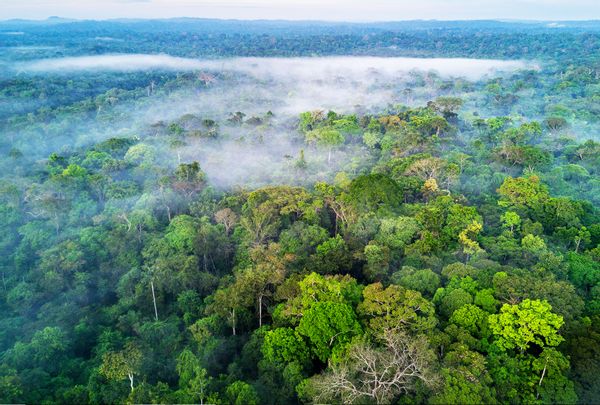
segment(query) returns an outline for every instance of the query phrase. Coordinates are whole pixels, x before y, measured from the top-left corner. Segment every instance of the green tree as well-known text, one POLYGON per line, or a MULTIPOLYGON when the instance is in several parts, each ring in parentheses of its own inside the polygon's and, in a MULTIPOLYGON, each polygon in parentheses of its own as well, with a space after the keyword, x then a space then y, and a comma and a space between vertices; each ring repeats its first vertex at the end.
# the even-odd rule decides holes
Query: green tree
POLYGON ((194 402, 200 401, 202 405, 208 396, 208 387, 210 383, 210 378, 207 374, 206 370, 202 368, 199 360, 193 352, 188 349, 186 349, 178 356, 176 369, 179 376, 179 389, 185 402, 189 401, 194 402))
POLYGON ((484 331, 487 327, 487 319, 489 314, 473 304, 466 304, 453 312, 449 320, 449 322, 463 328, 475 336, 481 337, 484 331))
POLYGON ((591 242, 591 235, 587 228, 583 225, 579 230, 577 234, 574 239, 575 245, 575 253, 579 253, 578 252, 582 243, 585 245, 591 242))
POLYGON ((287 323, 293 325, 297 325, 302 316, 314 305, 325 302, 342 303, 347 305, 351 308, 355 308, 362 297, 362 286, 358 284, 355 279, 347 275, 325 276, 313 272, 299 281, 290 280, 291 288, 291 293, 286 297, 287 301, 279 305, 274 312, 273 317, 281 323, 287 323))
POLYGON ((521 245, 524 251, 530 255, 534 257, 538 257, 542 254, 548 250, 546 244, 542 238, 538 236, 530 234, 526 234, 521 241, 521 245))
POLYGON ((123 350, 116 352, 109 352, 105 353, 102 359, 102 363, 99 370, 106 378, 114 380, 122 380, 128 377, 130 384, 130 388, 132 392, 134 389, 134 377, 139 371, 142 359, 142 352, 134 343, 130 342, 126 344, 123 350))
POLYGON ((371 174, 359 176, 352 181, 347 194, 342 195, 342 199, 359 213, 374 212, 380 211, 386 213, 395 212, 402 202, 403 195, 401 190, 396 181, 389 177, 383 174, 371 174))
POLYGON ((348 304, 336 302, 329 302, 317 302, 310 307, 304 314, 301 319, 296 330, 301 335, 307 338, 310 343, 311 350, 316 357, 324 363, 331 357, 337 358, 354 336, 360 335, 362 331, 353 309, 348 304))
POLYGON ((493 380, 488 371, 486 365, 486 360, 484 356, 477 352, 471 351, 464 345, 459 345, 445 355, 442 365, 441 374, 443 380, 443 384, 441 389, 428 401, 433 404, 493 404, 497 403, 496 395, 493 385, 493 380))
POLYGON ((310 358, 309 351, 302 337, 293 329, 284 327, 275 329, 267 332, 264 338, 264 342, 261 349, 264 356, 268 361, 276 363, 285 364, 296 362, 302 366, 306 365, 310 358))
POLYGON ((226 388, 226 397, 229 404, 238 405, 258 405, 260 400, 258 395, 254 387, 247 383, 242 381, 235 381, 226 388))
POLYGON ((380 246, 376 243, 370 242, 364 249, 364 254, 366 261, 363 271, 365 278, 370 281, 380 280, 386 276, 389 270, 389 263, 390 259, 389 254, 389 248, 380 246))
POLYGON ((437 324, 434 305, 421 296, 419 292, 408 290, 400 286, 392 285, 384 289, 381 283, 367 285, 363 291, 364 300, 358 306, 357 310, 371 330, 376 334, 380 335, 387 332, 395 332, 402 331, 407 332, 422 333, 433 328, 437 324))
POLYGON ((381 219, 379 231, 375 237, 376 241, 394 250, 403 250, 412 240, 416 235, 420 228, 418 223, 415 219, 410 217, 399 216, 397 217, 381 219))
POLYGON ((430 269, 426 269, 418 270, 409 266, 403 266, 401 270, 392 274, 390 280, 392 283, 400 285, 410 290, 418 291, 424 296, 430 298, 434 295, 437 290, 441 285, 440 276, 430 269))
POLYGON ((339 234, 334 237, 330 238, 317 246, 316 249, 316 253, 314 256, 314 266, 320 273, 329 274, 342 273, 348 270, 351 266, 351 261, 352 259, 347 245, 344 239, 339 234))
POLYGON ((538 208, 539 205, 545 203, 549 198, 547 188, 541 182, 537 176, 515 178, 509 177, 505 179, 503 183, 497 191, 501 197, 498 203, 504 207, 518 207, 523 206, 531 208, 538 208))
POLYGON ((533 344, 543 348, 546 346, 557 346, 565 339, 557 333, 564 322, 562 317, 551 312, 552 307, 545 301, 525 299, 520 303, 516 305, 503 304, 499 314, 489 315, 488 320, 491 330, 496 338, 495 344, 505 350, 509 350, 518 348, 522 354, 533 344))
POLYGON ((509 229, 512 234, 516 228, 517 231, 521 223, 521 217, 516 212, 512 211, 506 211, 501 217, 503 227, 507 228, 509 229))
POLYGON ((467 256, 467 258, 477 253, 483 251, 479 244, 476 240, 474 240, 483 228, 482 224, 476 221, 471 222, 464 230, 459 233, 459 241, 463 247, 463 251, 467 256))
POLYGON ((320 146, 327 148, 328 152, 328 164, 330 164, 332 155, 333 148, 340 145, 344 143, 345 139, 344 135, 336 129, 327 127, 322 127, 310 131, 306 133, 305 137, 307 142, 311 143, 315 143, 320 146))
POLYGON ((15 403, 20 402, 19 399, 22 398, 23 388, 20 383, 19 378, 15 369, 9 369, 5 363, 0 368, 0 398, 1 398, 8 403, 15 403))

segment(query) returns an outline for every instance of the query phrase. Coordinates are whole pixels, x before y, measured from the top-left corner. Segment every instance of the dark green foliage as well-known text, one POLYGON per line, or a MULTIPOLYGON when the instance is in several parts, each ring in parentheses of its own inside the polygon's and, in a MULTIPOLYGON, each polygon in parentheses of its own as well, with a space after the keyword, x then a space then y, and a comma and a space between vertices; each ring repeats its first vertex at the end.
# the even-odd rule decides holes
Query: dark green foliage
MULTIPOLYGON (((467 22, 418 22, 346 25, 256 22, 251 23, 204 21, 82 22, 56 25, 32 24, 22 37, 4 35, 2 61, 30 58, 9 48, 38 46, 36 57, 98 53, 171 53, 187 57, 336 55, 441 56, 539 60, 540 67, 469 80, 416 71, 384 84, 373 70, 372 91, 386 90, 410 106, 369 104, 348 113, 320 110, 283 114, 277 104, 241 94, 237 104, 224 106, 209 98, 235 86, 254 88, 256 78, 209 69, 205 72, 95 72, 49 75, 0 73, 0 278, 0 403, 161 403, 278 404, 316 401, 456 404, 503 403, 599 403, 600 395, 600 143, 592 138, 600 129, 598 98, 600 39, 596 22, 568 23, 560 30, 533 23, 467 22), (229 161, 233 149, 236 159, 255 161, 241 184, 219 183, 221 174, 207 169, 214 161, 229 161), (127 115, 124 110, 143 111, 155 98, 191 110, 160 122, 143 114, 127 115), (346 383, 364 387, 373 375, 382 384, 407 369, 392 390, 353 394, 346 383), (187 100, 206 99, 218 106, 212 111, 197 111, 187 100), (126 37, 126 41, 98 42, 96 36, 126 37)), ((272 90, 287 96, 287 89, 275 84, 272 90)), ((227 171, 238 172, 238 161, 232 161, 227 171)))

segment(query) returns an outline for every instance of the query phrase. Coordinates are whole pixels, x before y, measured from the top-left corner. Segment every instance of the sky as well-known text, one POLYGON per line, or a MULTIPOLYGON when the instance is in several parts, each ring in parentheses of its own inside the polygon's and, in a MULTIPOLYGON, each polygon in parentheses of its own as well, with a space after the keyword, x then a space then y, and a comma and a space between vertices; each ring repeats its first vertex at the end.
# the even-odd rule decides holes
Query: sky
POLYGON ((29 19, 44 19, 50 16, 84 19, 194 17, 208 18, 249 19, 325 20, 330 21, 392 21, 422 19, 455 20, 482 19, 563 20, 581 20, 600 19, 600 0, 0 0, 0 19, 22 18, 29 19))

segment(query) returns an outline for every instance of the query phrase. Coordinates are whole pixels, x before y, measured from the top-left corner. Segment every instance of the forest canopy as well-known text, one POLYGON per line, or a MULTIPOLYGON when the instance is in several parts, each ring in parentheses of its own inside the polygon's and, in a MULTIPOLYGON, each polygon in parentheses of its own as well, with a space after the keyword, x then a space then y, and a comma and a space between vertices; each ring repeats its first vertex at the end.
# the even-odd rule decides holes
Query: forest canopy
POLYGON ((479 404, 484 403, 598 403, 600 399, 600 87, 600 25, 592 22, 570 23, 560 30, 540 23, 430 22, 351 24, 168 20, 46 23, 0 21, 0 252, 0 403, 216 403, 220 404, 377 403, 479 404))

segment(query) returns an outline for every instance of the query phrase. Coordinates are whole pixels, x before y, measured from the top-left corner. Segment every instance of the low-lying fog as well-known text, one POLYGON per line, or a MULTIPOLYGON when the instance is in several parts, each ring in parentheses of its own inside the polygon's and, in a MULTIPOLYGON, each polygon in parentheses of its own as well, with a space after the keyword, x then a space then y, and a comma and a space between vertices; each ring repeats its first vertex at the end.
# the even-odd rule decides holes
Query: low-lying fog
MULTIPOLYGON (((538 68, 533 64, 521 61, 357 57, 269 58, 237 58, 217 60, 198 60, 159 55, 140 55, 130 54, 46 59, 14 65, 14 70, 20 74, 75 75, 79 77, 109 71, 115 74, 122 72, 156 70, 197 73, 199 78, 206 81, 205 86, 152 93, 134 102, 120 101, 117 94, 108 106, 103 106, 92 121, 63 120, 57 125, 45 127, 56 129, 36 144, 40 157, 55 151, 66 151, 111 137, 143 134, 154 122, 175 120, 185 114, 217 120, 221 125, 222 139, 218 141, 192 140, 176 152, 170 151, 164 164, 174 166, 180 161, 198 160, 214 184, 224 186, 277 182, 278 175, 290 169, 293 160, 306 145, 299 141, 297 132, 289 126, 290 119, 304 111, 320 109, 341 112, 369 111, 380 112, 388 106, 396 104, 423 104, 439 95, 427 82, 426 72, 433 72, 440 78, 473 81, 526 68, 538 68), (275 114, 273 125, 259 134, 256 128, 227 126, 226 120, 232 112, 243 111, 247 118, 264 115, 269 110, 275 114)), ((337 153, 329 173, 314 173, 314 179, 324 179, 357 156, 348 156, 342 151, 337 153)), ((318 151, 307 149, 306 160, 325 158, 318 151)), ((25 142, 21 134, 11 134, 16 139, 25 142)))
POLYGON ((21 71, 42 72, 70 72, 80 70, 91 70, 129 71, 158 69, 179 71, 218 70, 239 71, 259 77, 269 76, 285 80, 308 80, 328 75, 352 76, 356 77, 373 69, 384 74, 396 74, 413 70, 434 71, 444 77, 464 77, 470 80, 476 80, 487 74, 503 71, 510 71, 527 67, 527 63, 520 61, 486 60, 478 59, 453 58, 351 57, 279 58, 234 58, 215 60, 205 60, 175 57, 167 55, 127 54, 118 54, 114 55, 106 55, 42 59, 22 64, 18 67, 21 71))

